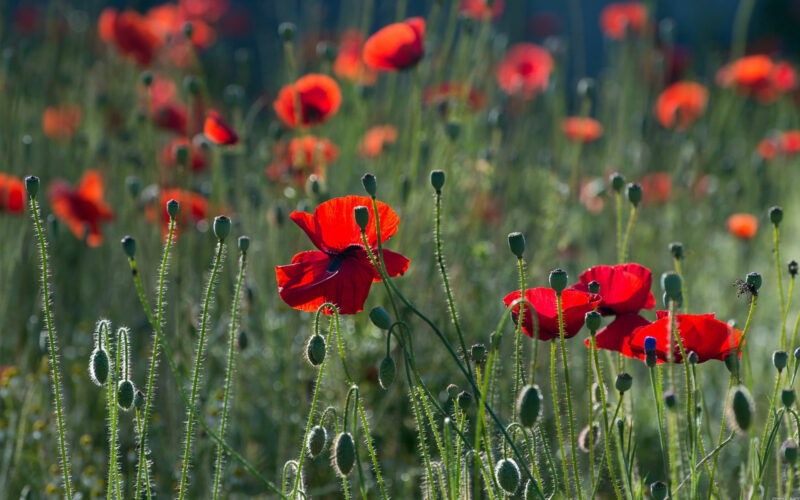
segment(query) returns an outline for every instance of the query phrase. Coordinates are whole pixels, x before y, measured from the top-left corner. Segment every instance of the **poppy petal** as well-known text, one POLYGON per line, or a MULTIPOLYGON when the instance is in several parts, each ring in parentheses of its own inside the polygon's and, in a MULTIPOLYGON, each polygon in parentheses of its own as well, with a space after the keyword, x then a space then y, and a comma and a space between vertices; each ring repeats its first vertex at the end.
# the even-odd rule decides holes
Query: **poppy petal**
POLYGON ((237 144, 239 139, 238 136, 232 127, 227 123, 222 118, 217 112, 213 110, 209 112, 204 125, 204 134, 213 142, 220 145, 233 145, 237 144))

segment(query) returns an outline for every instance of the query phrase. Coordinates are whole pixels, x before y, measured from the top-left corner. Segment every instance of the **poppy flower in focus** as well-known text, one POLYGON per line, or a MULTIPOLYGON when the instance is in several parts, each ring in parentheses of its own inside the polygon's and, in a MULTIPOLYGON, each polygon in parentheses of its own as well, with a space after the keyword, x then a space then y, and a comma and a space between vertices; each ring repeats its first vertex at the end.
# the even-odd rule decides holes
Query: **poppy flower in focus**
MULTIPOLYGON (((560 337, 559 331, 556 292, 550 288, 534 288, 526 290, 525 297, 537 313, 538 339, 544 341, 560 337)), ((583 325, 586 313, 593 310, 601 301, 600 296, 573 289, 562 290, 562 315, 564 326, 565 338, 570 338, 576 335, 583 325)), ((523 317, 522 329, 529 337, 534 338, 534 329, 532 317, 529 310, 530 306, 526 307, 523 317)), ((507 307, 513 302, 521 297, 521 292, 518 290, 507 295, 503 300, 507 307)), ((513 319, 518 322, 519 310, 519 304, 512 312, 513 319)))
MULTIPOLYGON (((740 344, 743 340, 741 331, 715 318, 713 313, 709 314, 675 314, 676 329, 682 341, 686 352, 696 352, 699 363, 714 359, 723 360, 727 355, 737 352, 740 344)), ((656 339, 656 347, 655 352, 659 361, 668 363, 669 357, 671 319, 667 311, 658 311, 658 320, 650 324, 636 329, 629 340, 629 346, 632 356, 643 360, 645 356, 644 345, 646 337, 652 337, 656 339)), ((682 363, 681 350, 672 337, 674 350, 672 358, 675 363, 682 363)))
POLYGON ((587 117, 565 117, 562 122, 562 131, 568 139, 573 142, 587 143, 592 142, 600 138, 603 134, 603 126, 597 120, 587 117))
POLYGON ((164 148, 162 157, 165 165, 171 167, 177 166, 179 163, 177 154, 178 148, 182 147, 186 148, 188 155, 188 164, 193 172, 200 172, 205 170, 208 165, 208 160, 202 148, 186 137, 180 136, 168 143, 164 148))
POLYGON ((164 236, 168 235, 170 217, 166 209, 166 203, 173 199, 179 202, 180 209, 176 217, 176 225, 173 238, 177 238, 180 228, 195 224, 206 219, 208 215, 208 200, 200 194, 191 191, 179 189, 162 189, 159 194, 159 207, 149 207, 146 216, 153 223, 160 222, 164 236))
MULTIPOLYGON (((332 199, 319 205, 313 215, 305 212, 292 212, 289 217, 303 229, 318 251, 309 251, 298 253, 289 265, 275 267, 280 297, 293 308, 306 311, 315 311, 325 302, 336 304, 340 314, 355 314, 362 310, 373 282, 382 281, 370 260, 367 251, 377 253, 377 236, 371 197, 348 196, 332 199), (355 221, 354 210, 358 206, 366 206, 369 211, 371 224, 367 227, 366 236, 369 249, 364 248, 360 229, 355 221)), ((382 243, 396 233, 400 218, 389 206, 381 202, 377 202, 380 219, 382 243)), ((390 278, 404 274, 409 265, 409 260, 401 254, 382 249, 382 254, 390 278)), ((326 309, 325 314, 333 314, 326 309)))
POLYGON ((585 292, 588 291, 588 286, 593 280, 600 284, 599 296, 603 299, 598 308, 600 313, 604 315, 636 313, 643 309, 653 309, 655 305, 655 299, 651 291, 652 279, 652 274, 649 269, 636 263, 626 263, 612 266, 606 265, 601 265, 593 267, 580 274, 578 283, 569 288, 585 292))
POLYGON ((82 120, 82 109, 77 105, 64 105, 59 107, 49 107, 45 109, 42 118, 42 125, 45 136, 51 139, 58 140, 68 140, 72 138, 82 120))
POLYGON ((102 242, 101 224, 113 219, 113 213, 110 207, 103 199, 104 191, 103 182, 99 172, 95 170, 87 170, 82 177, 76 188, 71 187, 66 181, 59 179, 53 182, 48 191, 51 208, 56 217, 64 221, 76 237, 80 239, 86 238, 87 244, 92 247, 98 247, 102 242))
POLYGON ((485 107, 488 100, 486 95, 463 83, 457 82, 444 82, 438 85, 426 88, 423 94, 423 103, 427 106, 434 106, 444 108, 448 107, 451 101, 457 102, 466 100, 469 111, 477 111, 485 107))
POLYGON ((773 102, 783 94, 797 87, 797 79, 795 71, 788 63, 782 62, 774 63, 767 55, 752 55, 743 57, 732 62, 720 69, 716 76, 717 83, 723 87, 730 87, 741 94, 754 97, 763 103, 773 102))
POLYGON ((238 143, 239 138, 234 130, 221 116, 218 112, 211 110, 207 115, 204 126, 204 135, 212 142, 219 145, 234 145, 238 143))
POLYGON ((398 23, 394 23, 384 27, 368 38, 363 47, 362 57, 367 66, 376 70, 395 71, 409 68, 417 64, 424 54, 425 20, 420 17, 414 17, 398 23))
POLYGON ((298 126, 298 121, 304 126, 312 126, 322 123, 336 114, 341 104, 342 96, 338 84, 328 76, 320 74, 309 74, 298 79, 294 85, 287 85, 282 88, 273 104, 273 108, 280 119, 288 126, 293 128, 298 126), (295 99, 300 102, 301 116, 299 120, 295 108, 295 99))
MULTIPOLYGON (((613 321, 598 331, 595 336, 596 348, 618 352, 629 357, 638 357, 632 350, 629 343, 632 337, 633 332, 638 328, 652 324, 648 320, 636 313, 631 312, 617 315, 613 321)), ((587 347, 591 346, 590 338, 586 338, 585 343, 587 347)))
POLYGON ((600 27, 604 34, 609 38, 616 40, 621 40, 625 38, 628 33, 642 33, 647 23, 647 10, 643 2, 619 2, 607 5, 601 12, 600 17, 600 27))
POLYGON ((365 134, 358 146, 358 150, 361 155, 368 158, 374 158, 379 156, 384 150, 387 145, 395 144, 398 134, 396 127, 389 125, 372 126, 365 134))
POLYGON ((752 239, 757 233, 759 225, 756 217, 750 214, 741 213, 731 215, 727 221, 727 227, 729 232, 735 237, 746 240, 752 239))
POLYGON ((708 92, 705 87, 695 82, 681 81, 673 84, 666 88, 657 99, 653 111, 658 122, 665 128, 675 128, 679 130, 685 130, 703 114, 708 100, 708 92))
POLYGON ((548 51, 538 45, 530 43, 517 43, 510 48, 499 65, 496 72, 496 78, 500 87, 507 95, 520 95, 526 99, 530 99, 546 90, 549 84, 549 79, 555 63, 548 51))
POLYGON ((341 79, 348 80, 366 86, 370 86, 374 84, 377 79, 377 73, 372 69, 366 66, 361 56, 362 50, 363 37, 360 31, 356 30, 347 30, 342 35, 338 45, 337 56, 333 64, 333 71, 335 75, 341 79))
POLYGON ((13 214, 19 214, 24 211, 25 203, 25 187, 24 182, 20 179, 10 175, 0 173, 0 213, 5 212, 13 214))
POLYGON ((481 21, 487 19, 491 19, 499 17, 502 13, 504 9, 504 0, 495 0, 491 1, 485 0, 461 0, 459 8, 459 13, 463 16, 481 21))
POLYGON ((672 183, 671 175, 666 172, 656 172, 647 174, 638 181, 642 187, 643 194, 642 199, 647 203, 658 203, 663 204, 668 201, 671 193, 672 183))
POLYGON ((136 11, 129 9, 119 12, 112 9, 105 9, 99 19, 98 30, 101 38, 108 43, 112 41, 119 52, 125 56, 129 57, 142 66, 148 66, 152 61, 161 45, 161 41, 153 31, 147 19, 136 11))

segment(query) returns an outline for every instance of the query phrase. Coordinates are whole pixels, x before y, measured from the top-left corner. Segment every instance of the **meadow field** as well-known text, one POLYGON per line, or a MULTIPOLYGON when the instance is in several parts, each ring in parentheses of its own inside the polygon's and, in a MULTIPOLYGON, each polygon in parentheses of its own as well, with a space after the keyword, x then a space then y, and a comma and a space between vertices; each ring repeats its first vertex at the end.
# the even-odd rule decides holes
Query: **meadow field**
POLYGON ((248 498, 319 499, 750 499, 799 497, 800 413, 793 388, 800 363, 800 298, 794 298, 800 257, 800 104, 798 2, 773 0, 714 2, 457 0, 307 0, 285 1, 200 0, 116 2, 7 1, 0 13, 0 499, 248 498))

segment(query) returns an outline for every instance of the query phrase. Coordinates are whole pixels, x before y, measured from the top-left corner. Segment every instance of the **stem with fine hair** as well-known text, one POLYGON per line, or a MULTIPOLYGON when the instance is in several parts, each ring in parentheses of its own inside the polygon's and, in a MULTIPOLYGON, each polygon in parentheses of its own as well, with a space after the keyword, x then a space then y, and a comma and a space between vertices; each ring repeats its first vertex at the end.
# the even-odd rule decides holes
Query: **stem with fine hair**
MULTIPOLYGON (((521 363, 522 353, 521 335, 525 312, 525 301, 523 300, 520 307, 520 313, 518 317, 517 326, 515 330, 515 368, 514 393, 514 398, 518 397, 522 385, 525 379, 521 363)), ((518 261, 520 281, 520 297, 525 300, 526 290, 524 264, 523 258, 518 256, 518 261)), ((516 413, 516 404, 513 411, 516 413)), ((535 343, 539 339, 534 339, 535 343)), ((535 314, 532 310, 531 314, 535 314)))
POLYGON ((579 499, 583 499, 582 489, 580 483, 580 478, 577 461, 577 452, 574 425, 574 418, 572 406, 571 388, 569 374, 568 361, 565 340, 565 336, 562 297, 560 293, 556 293, 558 318, 559 328, 560 344, 564 373, 565 384, 567 393, 567 402, 569 422, 570 439, 572 458, 572 463, 573 473, 575 477, 577 493, 579 499))
POLYGON ((624 259, 622 247, 622 240, 623 236, 622 227, 622 195, 618 190, 615 194, 616 210, 616 238, 617 254, 619 263, 624 263, 624 259))
POLYGON ((779 234, 779 228, 777 224, 773 224, 774 232, 774 250, 776 267, 777 281, 777 285, 779 293, 779 298, 781 320, 780 344, 780 348, 785 350, 786 346, 786 337, 785 322, 786 308, 784 300, 784 294, 782 284, 782 278, 780 256, 780 249, 779 245, 780 241, 779 234))
POLYGON ((620 263, 626 263, 628 256, 629 241, 637 212, 637 205, 632 205, 631 210, 622 246, 621 258, 620 263))
MULTIPOLYGON (((622 497, 619 487, 615 469, 611 462, 611 452, 609 436, 610 428, 604 383, 596 345, 595 332, 591 332, 590 339, 590 344, 591 355, 595 368, 596 377, 601 398, 602 411, 604 428, 603 432, 604 442, 604 452, 607 457, 610 476, 617 498, 622 497)), ((593 490, 595 480, 593 476, 593 490)), ((602 469, 602 464, 598 472, 602 469)), ((596 481, 599 482, 599 476, 596 481)))
POLYGON ((569 495, 569 477, 567 461, 564 446, 564 441, 558 401, 555 364, 556 356, 556 344, 554 339, 551 343, 551 355, 550 359, 551 373, 551 384, 553 403, 553 407, 555 416, 560 453, 562 461, 564 489, 565 495, 569 495))

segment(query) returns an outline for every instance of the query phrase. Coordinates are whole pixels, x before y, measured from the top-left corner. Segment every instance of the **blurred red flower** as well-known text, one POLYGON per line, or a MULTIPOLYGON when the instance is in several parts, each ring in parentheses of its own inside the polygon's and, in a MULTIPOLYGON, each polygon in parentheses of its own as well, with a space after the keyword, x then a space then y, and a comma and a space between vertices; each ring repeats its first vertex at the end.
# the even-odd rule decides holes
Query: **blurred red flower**
POLYGON ((230 5, 230 0, 179 0, 179 4, 180 8, 189 19, 201 19, 209 23, 213 23, 219 20, 227 11, 230 5))
POLYGON ((459 13, 463 16, 478 20, 482 20, 499 17, 502 13, 504 9, 504 0, 495 0, 491 1, 485 0, 461 0, 459 9, 459 13))
POLYGON ((273 104, 273 108, 280 119, 288 126, 293 128, 298 126, 298 120, 302 126, 312 126, 322 123, 335 115, 341 104, 342 96, 338 84, 328 76, 320 74, 309 74, 302 77, 294 84, 287 85, 282 88, 273 104), (299 121, 295 107, 295 99, 299 102, 301 110, 301 117, 299 121))
POLYGON ((366 66, 361 56, 362 50, 363 37, 360 31, 356 30, 347 30, 342 35, 339 42, 337 56, 333 64, 333 71, 335 75, 341 79, 348 80, 366 86, 370 86, 374 84, 377 79, 377 75, 376 71, 366 66))
POLYGON ((540 46, 530 43, 518 43, 510 48, 499 65, 496 72, 496 78, 500 87, 507 95, 520 95, 527 100, 543 92, 547 89, 551 72, 554 66, 554 62, 549 52, 540 46))
POLYGON ((647 9, 643 2, 621 2, 609 4, 601 11, 600 18, 600 26, 604 34, 611 39, 620 40, 624 39, 628 33, 642 33, 646 26, 647 22, 647 9))
POLYGON ((665 128, 675 128, 679 130, 685 130, 703 114, 708 100, 708 92, 705 87, 695 82, 681 81, 673 84, 666 88, 658 97, 653 109, 654 114, 658 122, 665 128))
POLYGON ((173 188, 171 189, 162 189, 159 194, 159 207, 150 207, 146 215, 149 220, 154 223, 160 222, 164 236, 168 236, 170 217, 166 209, 166 203, 173 199, 179 202, 180 209, 176 217, 176 225, 173 237, 177 238, 179 231, 181 227, 195 224, 207 218, 208 214, 208 200, 203 196, 195 192, 173 188))
POLYGON ((82 111, 79 105, 69 104, 56 107, 47 107, 44 112, 42 118, 42 125, 45 136, 51 139, 58 140, 70 140, 80 124, 82 120, 82 111))
POLYGON ((288 146, 279 149, 276 161, 268 166, 266 174, 272 180, 277 181, 284 177, 289 177, 298 185, 302 186, 309 175, 314 174, 324 179, 326 167, 336 161, 339 155, 339 148, 330 140, 311 135, 307 135, 302 137, 290 139, 288 146))
POLYGON ((656 172, 647 174, 641 178, 639 182, 642 187, 643 194, 642 199, 645 203, 656 203, 663 204, 668 201, 671 193, 672 183, 671 175, 666 172, 656 172))
POLYGON ((485 107, 488 100, 486 95, 471 87, 464 83, 458 82, 444 82, 438 85, 426 88, 423 94, 423 103, 427 106, 442 106, 447 107, 451 101, 457 102, 466 100, 470 111, 478 111, 485 107))
POLYGON ((386 146, 395 143, 398 137, 398 130, 392 125, 378 125, 370 128, 359 143, 358 152, 363 156, 369 158, 374 158, 380 155, 386 146))
MULTIPOLYGON (((316 311, 325 301, 337 305, 340 314, 354 314, 362 310, 373 282, 382 281, 380 276, 370 261, 367 251, 377 253, 377 236, 374 222, 375 218, 371 197, 348 196, 327 201, 318 206, 313 215, 305 212, 293 212, 289 217, 303 229, 318 251, 307 251, 296 254, 289 265, 275 267, 280 297, 293 308, 306 311, 316 311), (355 220, 354 209, 358 206, 365 206, 369 209, 371 223, 365 231, 369 249, 364 248, 360 230, 355 220)), ((400 218, 389 206, 381 202, 377 202, 380 217, 381 237, 382 243, 396 233, 400 218)), ((389 277, 403 275, 409 266, 409 260, 402 255, 383 249, 383 257, 389 277)), ((333 314, 326 309, 325 314, 333 314)))
POLYGON ((98 23, 98 30, 100 38, 105 42, 114 45, 120 53, 132 59, 142 66, 148 66, 152 61, 162 42, 153 31, 147 19, 136 11, 129 9, 119 12, 112 7, 108 7, 101 13, 98 23))
POLYGON ((0 173, 0 213, 5 212, 15 214, 19 214, 24 211, 25 203, 25 186, 22 180, 11 175, 0 173))
POLYGON ((783 94, 797 87, 797 77, 795 71, 788 63, 782 62, 774 63, 767 55, 752 55, 743 57, 732 62, 721 68, 717 73, 716 78, 718 85, 725 87, 730 87, 741 94, 754 97, 763 103, 769 103, 775 101, 783 94))
MULTIPOLYGON (((534 288, 526 290, 525 298, 533 307, 537 314, 538 334, 538 339, 544 341, 560 337, 559 331, 556 292, 550 288, 534 288)), ((562 314, 566 339, 576 335, 583 325, 585 314, 595 308, 601 301, 600 296, 573 289, 562 290, 562 314)), ((534 338, 534 329, 532 317, 529 310, 531 306, 527 305, 523 317, 522 329, 529 337, 534 338)), ((517 290, 507 295, 503 300, 507 307, 513 302, 522 297, 521 292, 517 290)), ((518 322, 519 310, 519 304, 512 312, 513 319, 518 322)))
POLYGON ((587 117, 565 117, 562 122, 562 131, 568 139, 573 142, 589 143, 599 139, 603 134, 603 126, 597 120, 587 117))
POLYGON ((219 145, 234 145, 238 143, 239 139, 235 131, 221 116, 218 112, 211 110, 207 115, 204 126, 204 135, 212 142, 219 145))
POLYGON ((76 189, 72 187, 65 181, 57 178, 51 185, 48 191, 51 208, 56 217, 64 221, 73 233, 80 239, 86 238, 87 244, 92 247, 98 247, 102 242, 101 224, 108 221, 113 220, 113 213, 110 206, 103 199, 104 192, 103 181, 99 172, 95 170, 86 170, 76 189))
POLYGON ((756 217, 750 214, 742 213, 730 215, 727 221, 727 227, 729 232, 734 236, 738 238, 748 240, 753 238, 757 233, 759 225, 756 217))
POLYGON ((390 71, 402 70, 416 65, 424 54, 425 20, 420 17, 414 17, 401 22, 388 25, 378 31, 368 38, 363 47, 362 57, 365 63, 370 67, 377 70, 390 71))
POLYGON ((188 153, 188 163, 193 172, 200 172, 205 170, 208 165, 208 160, 202 148, 185 137, 181 136, 176 138, 167 144, 164 148, 162 157, 165 165, 169 167, 173 167, 178 165, 177 151, 180 146, 185 147, 188 153))
POLYGON ((579 282, 571 286, 571 289, 588 292, 588 285, 595 280, 600 286, 599 296, 602 300, 598 307, 599 312, 604 315, 636 313, 643 309, 653 309, 655 305, 655 300, 651 291, 652 279, 652 273, 648 268, 636 263, 626 263, 612 266, 606 265, 598 265, 583 272, 579 277, 579 282))

